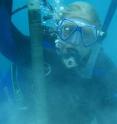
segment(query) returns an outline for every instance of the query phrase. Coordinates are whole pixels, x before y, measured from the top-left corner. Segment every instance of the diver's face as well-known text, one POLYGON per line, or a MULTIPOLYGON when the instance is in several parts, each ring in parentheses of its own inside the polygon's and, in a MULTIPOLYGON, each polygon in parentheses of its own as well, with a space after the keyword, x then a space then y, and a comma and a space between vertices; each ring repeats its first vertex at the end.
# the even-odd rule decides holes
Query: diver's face
POLYGON ((58 52, 61 56, 61 58, 63 62, 67 68, 72 68, 80 65, 80 64, 83 59, 84 58, 90 54, 93 46, 95 46, 97 39, 97 31, 95 26, 94 25, 90 25, 82 21, 71 19, 64 19, 60 24, 58 29, 59 35, 59 40, 58 40, 55 42, 58 49, 58 52))
MULTIPOLYGON (((77 46, 78 45, 69 44, 63 43, 65 42, 58 40, 61 42, 57 43, 56 41, 57 51, 58 53, 61 57, 62 61, 67 68, 73 68, 79 66, 80 66, 82 59, 89 55, 91 53, 92 47, 84 47, 84 45, 82 43, 77 46)), ((77 42, 77 39, 76 40, 77 42)))

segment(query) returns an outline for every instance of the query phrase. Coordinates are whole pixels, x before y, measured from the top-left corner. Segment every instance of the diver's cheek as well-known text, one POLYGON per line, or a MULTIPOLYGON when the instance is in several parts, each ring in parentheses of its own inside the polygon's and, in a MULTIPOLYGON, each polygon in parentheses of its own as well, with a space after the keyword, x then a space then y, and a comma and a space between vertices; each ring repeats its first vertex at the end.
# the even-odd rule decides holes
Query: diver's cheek
POLYGON ((79 53, 79 54, 81 57, 82 58, 83 58, 89 54, 91 50, 89 47, 85 47, 80 45, 81 46, 79 46, 76 48, 79 53))

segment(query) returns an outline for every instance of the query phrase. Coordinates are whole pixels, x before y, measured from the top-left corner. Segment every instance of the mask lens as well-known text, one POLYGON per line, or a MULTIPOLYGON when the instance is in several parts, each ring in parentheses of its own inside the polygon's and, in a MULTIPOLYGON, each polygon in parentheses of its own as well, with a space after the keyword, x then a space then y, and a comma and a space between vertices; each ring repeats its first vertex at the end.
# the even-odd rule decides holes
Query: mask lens
POLYGON ((82 40, 82 36, 80 31, 77 30, 75 33, 73 33, 71 37, 67 40, 65 41, 68 43, 72 45, 76 45, 75 46, 79 45, 79 44, 82 40))
POLYGON ((82 32, 83 42, 85 46, 87 46, 91 45, 97 41, 97 31, 95 27, 84 26, 83 28, 82 26, 82 32))
POLYGON ((62 40, 66 40, 71 37, 71 36, 76 30, 77 26, 78 25, 73 22, 68 20, 64 20, 60 25, 59 30, 60 32, 59 33, 62 40))

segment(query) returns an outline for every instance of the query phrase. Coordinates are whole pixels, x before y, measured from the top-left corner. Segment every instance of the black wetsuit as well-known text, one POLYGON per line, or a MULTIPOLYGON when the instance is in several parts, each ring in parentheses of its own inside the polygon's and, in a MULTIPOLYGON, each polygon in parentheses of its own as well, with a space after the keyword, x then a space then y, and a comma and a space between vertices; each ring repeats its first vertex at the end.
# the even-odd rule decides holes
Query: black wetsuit
MULTIPOLYGON (((44 55, 45 61, 51 65, 51 74, 46 77, 48 81, 46 86, 47 94, 48 112, 49 120, 49 124, 88 124, 95 116, 99 119, 99 124, 105 123, 106 119, 111 116, 115 117, 110 114, 113 114, 113 110, 117 108, 117 81, 117 70, 109 58, 105 55, 103 51, 100 52, 97 59, 95 67, 93 71, 93 77, 90 79, 84 79, 79 76, 74 70, 70 70, 65 67, 57 56, 54 48, 54 44, 47 36, 45 36, 47 41, 51 44, 48 48, 44 48, 44 55), (102 118, 106 118, 105 120, 102 118), (103 116, 106 115, 106 117, 103 116)), ((17 68, 18 74, 19 85, 22 91, 23 95, 25 99, 30 99, 27 101, 31 101, 31 97, 27 97, 32 94, 29 90, 31 86, 26 82, 27 76, 23 70, 28 69, 28 65, 30 61, 30 55, 29 48, 30 50, 29 38, 20 33, 11 22, 10 13, 11 15, 11 2, 13 1, 6 0, 8 1, 1 1, 0 4, 0 49, 1 53, 5 56, 11 61, 16 64, 17 68), (6 3, 9 1, 10 3, 6 3)), ((112 122, 109 118, 110 124, 112 122)), ((29 119, 31 115, 28 115, 29 119)), ((27 105, 28 107, 28 102, 27 105)))

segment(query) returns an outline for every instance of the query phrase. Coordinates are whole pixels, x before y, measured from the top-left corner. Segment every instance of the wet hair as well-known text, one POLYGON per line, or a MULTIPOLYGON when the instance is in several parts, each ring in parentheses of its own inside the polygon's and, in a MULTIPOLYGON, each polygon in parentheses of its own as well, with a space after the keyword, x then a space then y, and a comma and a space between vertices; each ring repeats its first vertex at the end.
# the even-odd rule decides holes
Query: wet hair
POLYGON ((101 27, 101 25, 99 17, 94 7, 89 3, 81 1, 77 1, 79 2, 74 2, 65 7, 63 11, 62 9, 61 16, 63 18, 79 18, 87 20, 89 23, 93 24, 99 28, 101 27))

